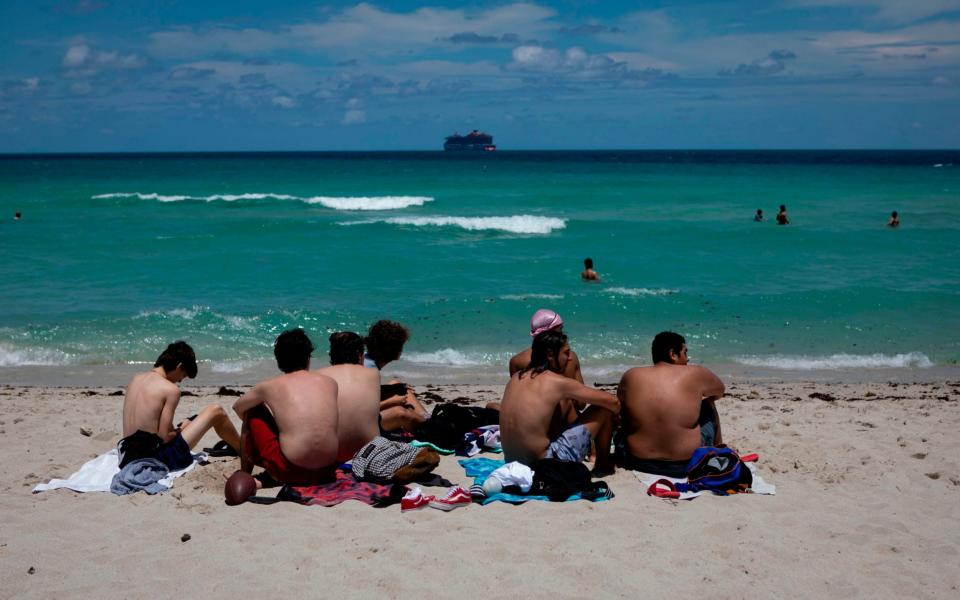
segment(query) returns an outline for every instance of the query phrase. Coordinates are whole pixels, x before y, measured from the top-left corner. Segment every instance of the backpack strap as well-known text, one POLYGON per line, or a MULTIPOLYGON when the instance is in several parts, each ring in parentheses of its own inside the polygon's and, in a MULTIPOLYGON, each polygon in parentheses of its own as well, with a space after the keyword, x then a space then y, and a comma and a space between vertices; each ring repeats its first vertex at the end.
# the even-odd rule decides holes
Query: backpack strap
POLYGON ((662 498, 679 499, 681 494, 677 491, 674 483, 666 479, 659 479, 650 485, 647 490, 647 494, 657 497, 662 498), (661 489, 661 487, 665 488, 667 489, 661 489))
POLYGON ((759 455, 756 453, 752 453, 746 455, 740 456, 740 460, 745 463, 750 462, 755 462, 759 460, 759 455))

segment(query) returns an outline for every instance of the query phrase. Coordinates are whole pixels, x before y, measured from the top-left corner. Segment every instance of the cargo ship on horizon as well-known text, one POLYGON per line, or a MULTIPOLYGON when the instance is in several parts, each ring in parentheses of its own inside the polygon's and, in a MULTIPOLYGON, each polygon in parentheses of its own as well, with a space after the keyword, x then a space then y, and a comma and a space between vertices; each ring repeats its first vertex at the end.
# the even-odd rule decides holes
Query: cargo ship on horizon
POLYGON ((493 143, 493 137, 490 135, 475 129, 466 135, 461 135, 457 133, 445 138, 444 151, 495 151, 496 147, 493 143))

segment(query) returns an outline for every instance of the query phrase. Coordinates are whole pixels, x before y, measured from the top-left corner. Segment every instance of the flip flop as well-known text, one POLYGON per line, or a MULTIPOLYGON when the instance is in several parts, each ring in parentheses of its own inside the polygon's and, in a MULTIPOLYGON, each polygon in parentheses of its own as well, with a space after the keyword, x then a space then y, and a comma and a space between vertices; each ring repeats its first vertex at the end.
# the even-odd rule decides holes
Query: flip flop
POLYGON ((235 457, 239 456, 238 452, 223 440, 221 440, 212 447, 203 449, 210 457, 235 457))

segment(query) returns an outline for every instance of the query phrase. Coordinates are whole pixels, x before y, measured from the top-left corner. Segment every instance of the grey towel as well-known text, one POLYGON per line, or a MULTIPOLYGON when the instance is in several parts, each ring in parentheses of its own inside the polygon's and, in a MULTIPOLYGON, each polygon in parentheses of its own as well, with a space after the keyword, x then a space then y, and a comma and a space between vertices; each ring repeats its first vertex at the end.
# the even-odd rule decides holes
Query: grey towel
POLYGON ((129 463, 114 476, 111 482, 110 491, 117 495, 124 495, 142 490, 151 495, 170 489, 158 482, 168 476, 170 471, 165 464, 155 459, 149 458, 135 460, 129 463))

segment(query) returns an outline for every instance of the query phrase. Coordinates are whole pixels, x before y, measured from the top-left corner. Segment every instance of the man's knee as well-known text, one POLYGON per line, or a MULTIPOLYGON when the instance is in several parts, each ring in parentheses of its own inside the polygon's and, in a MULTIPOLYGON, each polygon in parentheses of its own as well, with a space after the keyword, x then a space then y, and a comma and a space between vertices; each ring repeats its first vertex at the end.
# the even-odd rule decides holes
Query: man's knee
POLYGON ((227 417, 227 412, 219 405, 213 404, 206 407, 203 412, 211 422, 217 422, 221 421, 227 417))

